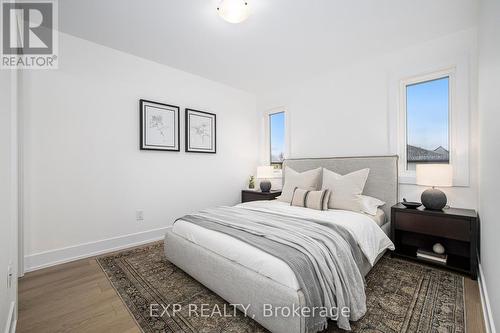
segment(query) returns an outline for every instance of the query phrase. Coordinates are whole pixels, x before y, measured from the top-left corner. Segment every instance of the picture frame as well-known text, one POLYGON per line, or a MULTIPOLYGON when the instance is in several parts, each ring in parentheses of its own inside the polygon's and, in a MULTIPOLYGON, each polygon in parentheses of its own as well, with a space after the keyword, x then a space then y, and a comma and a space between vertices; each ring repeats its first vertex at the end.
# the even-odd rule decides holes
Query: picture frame
POLYGON ((140 115, 140 150, 175 151, 180 151, 180 109, 178 106, 151 101, 150 100, 140 99, 139 107, 140 115))
POLYGON ((185 152, 202 153, 216 153, 216 114, 187 108, 185 110, 185 152))

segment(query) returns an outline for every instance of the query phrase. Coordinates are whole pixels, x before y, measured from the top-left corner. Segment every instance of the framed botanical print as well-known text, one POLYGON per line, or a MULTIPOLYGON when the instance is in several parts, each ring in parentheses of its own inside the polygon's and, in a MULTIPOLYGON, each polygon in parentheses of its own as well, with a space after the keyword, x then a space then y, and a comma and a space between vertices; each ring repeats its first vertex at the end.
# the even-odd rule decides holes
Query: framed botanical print
POLYGON ((186 148, 186 152, 209 153, 216 153, 216 114, 190 109, 186 109, 185 116, 186 148))
POLYGON ((180 151, 180 110, 178 106, 171 105, 140 99, 140 150, 147 150, 180 151))

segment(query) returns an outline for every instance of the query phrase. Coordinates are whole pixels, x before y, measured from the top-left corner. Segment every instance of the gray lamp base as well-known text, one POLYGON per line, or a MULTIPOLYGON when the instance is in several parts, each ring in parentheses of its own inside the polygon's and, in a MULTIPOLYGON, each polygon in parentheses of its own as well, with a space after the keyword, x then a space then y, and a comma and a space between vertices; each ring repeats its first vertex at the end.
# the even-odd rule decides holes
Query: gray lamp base
POLYGON ((441 210, 446 206, 447 202, 447 198, 445 194, 445 193, 438 189, 432 188, 433 189, 428 189, 423 192, 421 196, 421 201, 424 206, 426 209, 435 210, 441 210))
POLYGON ((271 182, 268 180, 261 180, 260 183, 260 188, 262 192, 269 192, 271 188, 271 182))

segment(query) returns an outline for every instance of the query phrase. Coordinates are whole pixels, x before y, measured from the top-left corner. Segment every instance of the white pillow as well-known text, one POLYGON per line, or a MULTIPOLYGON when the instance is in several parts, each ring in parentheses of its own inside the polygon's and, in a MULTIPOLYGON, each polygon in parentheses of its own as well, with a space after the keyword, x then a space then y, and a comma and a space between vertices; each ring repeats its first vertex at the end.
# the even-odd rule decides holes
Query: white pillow
POLYGON ((358 195, 362 194, 369 173, 369 169, 368 168, 360 170, 345 175, 341 175, 327 169, 323 169, 323 176, 322 189, 330 189, 332 193, 331 194, 328 206, 329 208, 356 211, 361 211, 361 204, 358 195))
POLYGON ((386 204, 382 201, 374 197, 363 195, 358 195, 359 203, 360 203, 361 211, 370 215, 376 216, 378 211, 378 208, 386 204))
POLYGON ((283 184, 282 193, 277 199, 281 201, 290 203, 292 199, 295 188, 316 191, 314 190, 319 190, 321 178, 321 174, 322 168, 313 169, 300 173, 288 167, 285 167, 285 183, 283 184))

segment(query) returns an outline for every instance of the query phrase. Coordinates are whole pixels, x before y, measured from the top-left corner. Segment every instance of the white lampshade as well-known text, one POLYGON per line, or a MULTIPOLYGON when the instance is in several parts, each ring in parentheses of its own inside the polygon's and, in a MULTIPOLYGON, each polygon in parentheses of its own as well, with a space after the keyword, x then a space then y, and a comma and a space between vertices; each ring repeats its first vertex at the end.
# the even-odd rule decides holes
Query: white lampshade
POLYGON ((257 173, 256 178, 261 179, 266 179, 271 178, 273 177, 274 169, 272 166, 259 166, 257 169, 257 173))
POLYGON ((447 164, 416 164, 416 184, 426 186, 445 187, 449 187, 453 185, 452 181, 453 175, 453 171, 451 165, 447 164))
POLYGON ((222 0, 219 5, 217 9, 219 16, 223 18, 226 21, 232 23, 238 23, 242 22, 248 18, 250 14, 250 11, 247 4, 246 0, 222 0))

